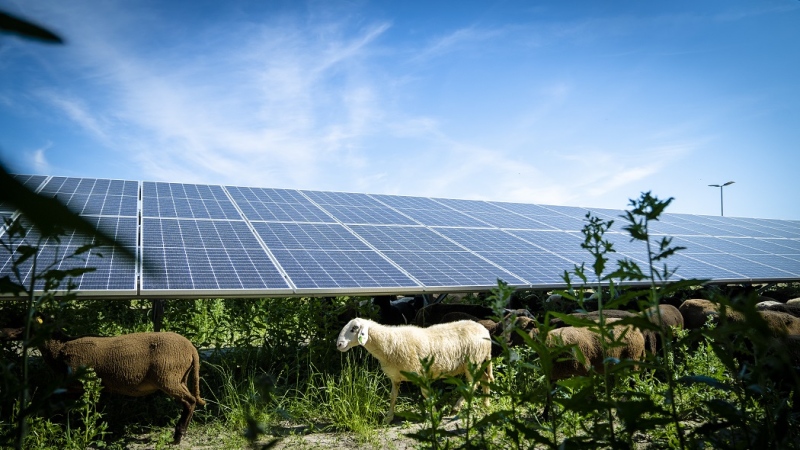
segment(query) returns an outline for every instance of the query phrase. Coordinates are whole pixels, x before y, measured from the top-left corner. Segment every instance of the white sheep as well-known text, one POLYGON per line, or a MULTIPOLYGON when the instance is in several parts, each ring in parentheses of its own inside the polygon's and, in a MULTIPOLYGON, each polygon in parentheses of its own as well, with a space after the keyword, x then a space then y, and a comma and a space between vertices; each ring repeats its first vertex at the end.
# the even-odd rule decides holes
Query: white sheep
MULTIPOLYGON (((342 353, 358 345, 362 346, 379 361, 382 369, 392 382, 390 406, 385 422, 390 423, 394 416, 394 411, 400 383, 408 380, 401 372, 422 373, 421 359, 433 358, 431 372, 434 377, 465 375, 469 383, 473 383, 469 373, 467 361, 477 365, 488 361, 488 365, 482 377, 483 391, 486 395, 484 402, 488 407, 489 383, 494 381, 491 363, 491 338, 488 330, 478 323, 467 320, 434 325, 426 328, 410 325, 388 326, 363 318, 354 318, 342 329, 337 340, 337 347, 342 353)), ((457 411, 463 401, 461 398, 455 407, 457 411)), ((424 390, 423 395, 428 396, 424 390)))

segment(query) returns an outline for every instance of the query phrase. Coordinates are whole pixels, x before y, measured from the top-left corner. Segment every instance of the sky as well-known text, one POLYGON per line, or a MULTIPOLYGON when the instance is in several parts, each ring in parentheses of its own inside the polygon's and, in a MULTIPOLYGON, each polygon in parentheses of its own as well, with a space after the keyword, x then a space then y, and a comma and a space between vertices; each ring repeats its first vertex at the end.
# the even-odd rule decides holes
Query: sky
POLYGON ((492 1, 250 1, 228 0, 114 2, 45 0, 2 2, 0 9, 48 28, 66 40, 61 46, 0 34, 0 160, 15 173, 386 194, 624 209, 644 192, 674 200, 666 212, 720 215, 720 189, 708 185, 736 181, 723 190, 725 216, 800 220, 800 1, 492 1))

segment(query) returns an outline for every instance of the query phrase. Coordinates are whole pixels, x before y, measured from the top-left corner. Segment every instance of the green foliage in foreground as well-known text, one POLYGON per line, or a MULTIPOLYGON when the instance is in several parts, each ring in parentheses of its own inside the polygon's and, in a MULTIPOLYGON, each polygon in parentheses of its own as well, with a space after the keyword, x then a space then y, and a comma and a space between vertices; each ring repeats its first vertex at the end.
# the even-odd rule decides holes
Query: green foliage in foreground
MULTIPOLYGON (((604 352, 619 344, 604 319, 597 323, 549 312, 539 317, 539 334, 531 336, 509 326, 504 332, 521 334, 527 345, 510 348, 499 338, 504 353, 493 361, 495 375, 489 408, 483 407, 480 391, 473 392, 463 379, 432 380, 424 374, 411 375, 412 383, 403 383, 397 415, 422 426, 408 433, 423 448, 799 448, 796 371, 781 342, 771 338, 756 310, 755 295, 718 295, 713 299, 744 315, 745 323, 722 320, 701 330, 678 331, 671 337, 641 318, 625 319, 624 323, 662 333, 663 350, 639 363, 605 357, 601 370, 592 370, 585 376, 553 381, 550 376, 562 355, 575 353, 572 347, 545 345, 544 337, 554 316, 605 335, 604 352), (466 398, 459 429, 448 428, 450 407, 461 394, 466 398), (430 394, 425 400, 420 394, 420 387, 430 394)), ((333 343, 348 312, 368 316, 376 313, 355 297, 334 298, 173 300, 166 303, 164 329, 181 333, 202 349, 201 391, 209 404, 196 412, 186 439, 202 436, 220 447, 239 448, 252 441, 323 430, 352 432, 366 446, 380 442, 381 420, 388 407, 389 383, 372 357, 363 351, 339 353, 333 343)), ((157 447, 165 447, 181 408, 161 393, 141 400, 101 394, 90 372, 75 374, 88 387, 79 401, 68 398, 65 382, 54 383, 51 372, 26 349, 44 336, 33 336, 22 344, 0 342, 0 445, 15 445, 20 448, 123 448, 126 442, 144 434, 157 447)), ((650 258, 646 267, 624 260, 615 269, 608 266, 614 249, 604 236, 613 224, 588 215, 583 247, 595 261, 563 275, 569 287, 559 294, 580 302, 587 288, 599 293, 600 310, 633 305, 640 310, 660 303, 664 297, 702 286, 703 280, 673 281, 667 258, 680 250, 667 238, 649 237, 649 225, 670 204, 644 193, 624 218, 630 238, 646 247, 650 258), (629 281, 637 281, 639 288, 621 288, 629 281)), ((148 301, 84 300, 70 295, 57 297, 51 294, 28 296, 25 302, 0 301, 0 317, 44 315, 52 318, 69 334, 114 334, 151 330, 148 301)), ((501 281, 484 303, 495 307, 498 315, 515 292, 501 281)), ((69 274, 48 272, 49 262, 42 261, 40 277, 50 279, 54 290, 70 293, 69 274)), ((35 259, 37 243, 26 243, 26 257, 35 259)))

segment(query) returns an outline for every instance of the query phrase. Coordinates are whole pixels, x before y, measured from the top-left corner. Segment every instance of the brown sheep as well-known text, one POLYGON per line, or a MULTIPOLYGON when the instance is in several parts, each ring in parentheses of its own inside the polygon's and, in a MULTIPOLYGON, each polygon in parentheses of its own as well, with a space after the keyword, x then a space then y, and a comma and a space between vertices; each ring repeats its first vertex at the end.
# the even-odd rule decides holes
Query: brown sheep
POLYGON ((786 313, 790 314, 796 317, 800 317, 800 304, 792 303, 793 304, 786 303, 782 303, 775 301, 769 301, 765 302, 760 302, 756 305, 756 309, 760 311, 774 311, 786 313))
MULTIPOLYGON (((200 361, 198 351, 190 341, 181 335, 170 332, 155 332, 135 333, 110 337, 87 336, 81 337, 69 337, 58 331, 38 347, 46 363, 58 373, 66 374, 68 368, 74 370, 80 367, 91 367, 102 382, 103 387, 110 392, 136 397, 150 394, 160 390, 181 403, 184 409, 174 431, 174 444, 179 443, 186 431, 197 405, 205 405, 205 401, 201 398, 199 388, 200 381, 199 372, 200 361), (191 391, 186 383, 190 375, 195 379, 191 391)), ((22 340, 24 328, 0 329, 0 338, 7 340, 22 340)))
MULTIPOLYGON (((705 299, 688 299, 683 302, 679 308, 679 310, 684 319, 684 324, 686 329, 698 329, 703 327, 708 319, 711 318, 713 322, 717 322, 719 317, 719 304, 705 299)), ((730 320, 739 321, 743 319, 742 314, 727 308, 726 314, 730 320)))
MULTIPOLYGON (((636 314, 628 311, 613 309, 603 309, 603 316, 608 319, 621 319, 635 316, 636 314)), ((570 313, 569 315, 577 318, 597 321, 600 313, 599 311, 590 311, 592 312, 578 313, 570 313)), ((551 327, 558 328, 569 326, 562 319, 555 317, 550 320, 551 327)))
POLYGON ((765 320, 773 335, 777 337, 787 336, 800 335, 800 318, 788 313, 768 310, 766 311, 759 311, 759 313, 765 320))
MULTIPOLYGON (((710 318, 715 321, 719 318, 719 304, 707 300, 697 299, 691 299, 685 301, 679 309, 684 318, 686 328, 691 329, 701 328, 706 323, 706 318, 710 318)), ((790 314, 783 312, 766 310, 758 312, 767 323, 769 329, 774 336, 800 335, 800 319, 790 314)), ((739 312, 728 308, 727 316, 731 322, 738 323, 744 321, 744 316, 739 312)))
MULTIPOLYGON (((652 330, 645 329, 647 330, 640 330, 645 340, 647 350, 651 353, 655 353, 659 347, 657 333, 652 330)), ((605 319, 622 319, 636 316, 636 314, 628 311, 613 309, 606 309, 602 311, 605 319)), ((590 311, 592 312, 580 313, 572 313, 568 315, 581 319, 588 319, 594 321, 599 321, 600 311, 590 311)), ((568 326, 561 318, 552 318, 550 324, 555 328, 560 328, 568 326)))
MULTIPOLYGON (((519 312, 515 310, 505 316, 503 322, 496 322, 490 319, 480 319, 470 314, 462 312, 453 312, 443 315, 441 319, 442 323, 454 322, 460 320, 469 320, 477 322, 484 326, 490 333, 491 337, 502 337, 504 330, 503 323, 509 322, 511 315, 519 312)), ((536 321, 526 316, 515 316, 515 326, 530 334, 530 331, 536 327, 536 321)), ((524 338, 515 332, 509 334, 507 342, 509 346, 519 346, 524 344, 524 338)), ((502 348, 493 339, 492 353, 492 357, 498 357, 502 352, 502 348)))
MULTIPOLYGON (((679 309, 672 305, 668 304, 661 304, 644 310, 644 314, 654 325, 659 325, 664 336, 672 338, 672 326, 683 330, 684 326, 684 318, 679 309)), ((648 349, 655 354, 663 345, 661 338, 662 334, 650 332, 652 330, 644 330, 649 332, 645 334, 647 339, 654 339, 654 342, 648 342, 648 349)))
MULTIPOLYGON (((575 345, 584 357, 586 363, 581 363, 576 357, 554 361, 551 379, 554 381, 574 376, 587 376, 591 368, 600 371, 604 370, 601 338, 599 333, 586 328, 568 326, 551 330, 548 334, 545 342, 548 346, 563 345, 575 345)), ((626 345, 609 348, 605 356, 621 359, 643 360, 645 352, 645 340, 641 332, 628 325, 620 326, 611 325, 611 334, 617 339, 625 332, 622 342, 626 345)), ((610 324, 619 319, 609 319, 610 324)))

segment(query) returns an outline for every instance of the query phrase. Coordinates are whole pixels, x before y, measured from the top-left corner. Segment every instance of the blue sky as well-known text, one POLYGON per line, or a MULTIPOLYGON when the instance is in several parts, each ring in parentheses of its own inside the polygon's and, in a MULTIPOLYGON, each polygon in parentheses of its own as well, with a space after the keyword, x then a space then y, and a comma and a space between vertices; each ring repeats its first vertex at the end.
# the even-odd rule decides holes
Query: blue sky
POLYGON ((61 47, 0 35, 0 158, 17 173, 478 199, 623 209, 643 191, 675 199, 668 212, 718 215, 720 190, 707 185, 736 181, 725 189, 725 215, 800 220, 800 81, 800 1, 731 1, 613 2, 553 1, 457 2, 279 1, 105 2, 44 0, 7 2, 0 8, 48 27, 67 40, 61 47))

